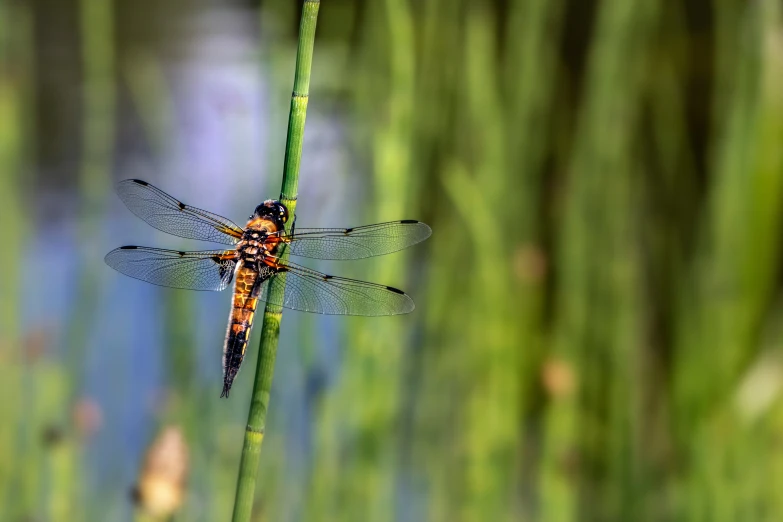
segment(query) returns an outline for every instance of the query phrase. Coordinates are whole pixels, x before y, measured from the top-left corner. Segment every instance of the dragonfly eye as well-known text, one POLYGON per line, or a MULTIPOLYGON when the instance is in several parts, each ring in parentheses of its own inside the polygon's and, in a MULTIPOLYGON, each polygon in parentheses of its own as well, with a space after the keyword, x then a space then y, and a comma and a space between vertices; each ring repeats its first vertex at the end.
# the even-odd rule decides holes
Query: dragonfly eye
POLYGON ((265 218, 269 218, 275 220, 279 220, 285 223, 289 217, 288 209, 282 204, 276 201, 268 200, 262 204, 257 206, 254 213, 255 216, 265 218))

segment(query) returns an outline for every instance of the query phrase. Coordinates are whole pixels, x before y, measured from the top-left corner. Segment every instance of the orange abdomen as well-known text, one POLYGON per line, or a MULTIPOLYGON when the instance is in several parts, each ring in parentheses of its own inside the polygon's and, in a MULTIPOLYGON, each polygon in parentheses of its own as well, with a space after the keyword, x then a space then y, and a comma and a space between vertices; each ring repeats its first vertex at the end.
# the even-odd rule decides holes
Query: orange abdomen
POLYGON ((258 293, 261 282, 257 271, 240 265, 236 272, 233 296, 232 309, 230 315, 223 353, 224 385, 221 397, 228 397, 230 389, 243 360, 249 338, 254 317, 258 302, 258 293))

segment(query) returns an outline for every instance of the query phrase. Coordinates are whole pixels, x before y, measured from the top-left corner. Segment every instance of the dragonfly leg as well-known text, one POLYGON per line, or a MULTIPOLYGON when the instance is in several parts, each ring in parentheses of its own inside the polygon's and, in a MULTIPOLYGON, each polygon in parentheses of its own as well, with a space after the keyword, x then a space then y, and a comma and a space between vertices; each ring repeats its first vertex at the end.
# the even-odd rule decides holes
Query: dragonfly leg
MULTIPOLYGON (((290 232, 286 233, 285 230, 281 230, 276 232, 275 234, 284 234, 288 236, 289 237, 293 237, 294 235, 297 216, 295 213, 290 232)), ((283 249, 280 253, 281 256, 289 246, 289 242, 287 241, 283 241, 283 249)))
POLYGON ((275 272, 286 270, 288 269, 285 266, 280 264, 280 257, 272 255, 265 255, 258 260, 258 270, 260 274, 264 274, 267 271, 271 269, 275 272))

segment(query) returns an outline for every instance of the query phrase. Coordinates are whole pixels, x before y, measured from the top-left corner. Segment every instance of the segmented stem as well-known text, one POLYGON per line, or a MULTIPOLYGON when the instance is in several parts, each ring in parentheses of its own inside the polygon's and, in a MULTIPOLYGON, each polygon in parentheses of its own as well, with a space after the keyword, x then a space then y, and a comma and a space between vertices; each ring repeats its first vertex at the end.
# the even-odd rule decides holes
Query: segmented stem
MULTIPOLYGON (((263 439, 273 377, 282 313, 281 307, 267 304, 264 314, 255 380, 245 433, 240 465, 232 521, 237 522, 250 521, 261 447, 263 439)), ((291 217, 285 227, 290 230, 295 212, 298 189, 299 170, 308 100, 310 75, 317 18, 320 2, 316 0, 305 0, 301 17, 294 85, 291 103, 280 201, 287 206, 291 217)), ((276 285, 271 288, 270 302, 282 302, 282 296, 273 294, 283 291, 284 285, 276 285)), ((287 248, 280 258, 284 262, 288 259, 287 248)), ((275 277, 285 277, 284 273, 275 277)))

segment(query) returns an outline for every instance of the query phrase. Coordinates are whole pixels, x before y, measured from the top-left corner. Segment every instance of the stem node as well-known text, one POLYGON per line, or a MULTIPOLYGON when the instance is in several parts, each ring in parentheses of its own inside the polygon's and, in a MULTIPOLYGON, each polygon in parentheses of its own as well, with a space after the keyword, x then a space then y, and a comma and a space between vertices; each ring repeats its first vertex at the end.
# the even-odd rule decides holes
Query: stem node
MULTIPOLYGON (((263 440, 282 316, 282 310, 279 306, 267 305, 264 312, 254 386, 251 399, 239 470, 232 522, 248 522, 251 517, 261 445, 263 440)), ((317 16, 320 2, 316 0, 305 0, 301 17, 294 83, 290 112, 280 201, 287 206, 291 217, 285 226, 289 232, 294 220, 298 187, 298 181, 309 89, 309 84, 317 16)), ((282 295, 270 296, 271 302, 282 302, 282 295)), ((284 263, 289 256, 286 248, 280 256, 284 263)), ((272 292, 282 292, 283 285, 273 287, 272 292)), ((275 277, 286 277, 282 274, 275 277)))

